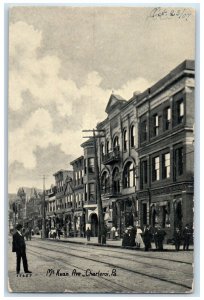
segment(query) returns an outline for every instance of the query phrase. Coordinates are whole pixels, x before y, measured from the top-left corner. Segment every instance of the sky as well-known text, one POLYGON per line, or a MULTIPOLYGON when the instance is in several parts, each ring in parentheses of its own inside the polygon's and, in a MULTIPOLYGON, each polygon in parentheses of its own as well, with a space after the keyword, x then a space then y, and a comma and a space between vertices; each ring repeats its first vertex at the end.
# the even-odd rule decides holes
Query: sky
POLYGON ((83 154, 83 149, 79 146, 84 142, 82 130, 94 128, 98 122, 106 118, 105 109, 112 91, 129 100, 135 91, 142 91, 149 87, 164 76, 185 59, 195 59, 195 20, 194 11, 188 9, 184 12, 189 13, 189 18, 169 16, 170 9, 167 8, 168 18, 152 17, 152 8, 120 7, 116 8, 88 7, 29 7, 11 7, 9 14, 9 100, 8 126, 9 132, 8 139, 9 143, 8 154, 9 160, 8 173, 9 193, 16 193, 20 186, 43 188, 42 176, 46 174, 46 189, 54 182, 53 174, 60 169, 71 169, 70 162, 83 154))

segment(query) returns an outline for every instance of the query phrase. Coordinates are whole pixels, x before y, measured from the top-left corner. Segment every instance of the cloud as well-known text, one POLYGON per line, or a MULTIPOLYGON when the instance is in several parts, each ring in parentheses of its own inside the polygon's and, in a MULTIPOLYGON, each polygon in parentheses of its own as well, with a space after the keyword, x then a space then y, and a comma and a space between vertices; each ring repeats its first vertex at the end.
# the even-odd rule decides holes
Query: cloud
MULTIPOLYGON (((111 91, 110 89, 105 89, 101 86, 103 78, 95 69, 87 74, 83 85, 78 88, 78 83, 72 80, 72 70, 70 70, 69 78, 65 79, 59 74, 63 63, 56 55, 48 55, 40 56, 40 51, 43 46, 43 32, 36 30, 33 26, 23 22, 17 22, 10 25, 9 50, 9 65, 10 69, 9 74, 9 107, 16 119, 20 118, 22 110, 26 100, 29 104, 29 94, 35 103, 33 111, 29 111, 27 118, 16 128, 10 131, 9 136, 9 164, 16 162, 22 163, 25 168, 31 170, 36 167, 36 153, 37 146, 45 149, 51 145, 60 145, 60 149, 67 155, 81 155, 82 150, 79 145, 84 141, 82 138, 82 129, 87 129, 94 128, 97 122, 101 121, 106 117, 105 110, 111 91), (69 122, 69 126, 63 128, 59 131, 55 130, 56 122, 54 122, 56 117, 60 119, 67 120, 75 118, 80 125, 76 127, 69 122), (50 107, 54 107, 57 109, 52 111, 50 107)), ((128 100, 135 90, 143 90, 149 86, 148 81, 143 78, 130 79, 122 86, 120 90, 114 91, 128 100)))

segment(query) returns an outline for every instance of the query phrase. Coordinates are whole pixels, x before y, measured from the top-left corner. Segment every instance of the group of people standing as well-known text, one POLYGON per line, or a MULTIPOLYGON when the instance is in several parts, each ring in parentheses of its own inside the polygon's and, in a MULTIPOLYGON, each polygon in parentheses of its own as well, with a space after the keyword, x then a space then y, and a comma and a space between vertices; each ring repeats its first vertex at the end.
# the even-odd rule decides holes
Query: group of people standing
MULTIPOLYGON (((140 227, 134 228, 135 227, 130 227, 126 229, 123 235, 122 246, 125 247, 132 247, 141 248, 145 250, 145 251, 149 251, 152 247, 152 243, 156 244, 155 245, 156 250, 161 251, 163 250, 164 238, 165 240, 166 233, 164 229, 160 226, 158 225, 153 228, 149 226, 145 226, 143 232, 140 227)), ((182 230, 178 228, 175 229, 172 239, 175 246, 176 251, 179 251, 181 245, 183 242, 183 250, 189 250, 189 246, 192 239, 192 231, 189 225, 187 223, 184 229, 185 230, 182 230)))

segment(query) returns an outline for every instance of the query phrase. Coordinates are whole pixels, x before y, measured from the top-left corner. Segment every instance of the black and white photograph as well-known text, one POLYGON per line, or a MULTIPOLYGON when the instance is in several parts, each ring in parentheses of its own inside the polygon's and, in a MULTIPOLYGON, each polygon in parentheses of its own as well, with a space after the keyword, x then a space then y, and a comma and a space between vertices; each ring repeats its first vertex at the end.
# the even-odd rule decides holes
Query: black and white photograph
POLYGON ((30 5, 24 6, 10 5, 8 21, 8 225, 8 293, 135 294, 182 294, 187 296, 194 292, 195 199, 194 164, 195 130, 196 42, 195 25, 197 13, 193 6, 164 6, 157 4, 149 6, 93 6, 56 5, 30 5))

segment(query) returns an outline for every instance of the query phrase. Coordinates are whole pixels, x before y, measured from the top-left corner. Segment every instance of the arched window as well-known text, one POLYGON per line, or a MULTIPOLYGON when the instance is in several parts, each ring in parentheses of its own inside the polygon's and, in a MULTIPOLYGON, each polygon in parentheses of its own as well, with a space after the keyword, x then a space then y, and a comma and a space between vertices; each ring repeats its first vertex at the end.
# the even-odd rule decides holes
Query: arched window
POLYGON ((123 133, 123 150, 126 151, 127 151, 128 140, 127 139, 127 130, 125 129, 123 133))
POLYGON ((101 181, 102 189, 102 193, 103 193, 105 194, 110 192, 110 178, 108 172, 104 172, 102 175, 101 181))
POLYGON ((115 168, 113 172, 113 194, 118 194, 120 191, 120 176, 119 169, 117 168, 115 168))
POLYGON ((109 153, 110 149, 110 144, 108 139, 106 142, 106 153, 109 153))
POLYGON ((101 156, 102 158, 105 154, 104 144, 102 142, 101 147, 101 156))
POLYGON ((135 170, 134 166, 132 162, 128 162, 125 167, 124 170, 123 176, 123 180, 124 188, 127 188, 135 186, 135 170))
POLYGON ((119 150, 119 139, 117 135, 114 139, 113 144, 113 150, 119 150))
POLYGON ((130 131, 130 141, 131 147, 134 147, 135 145, 135 127, 136 126, 132 125, 130 131))

